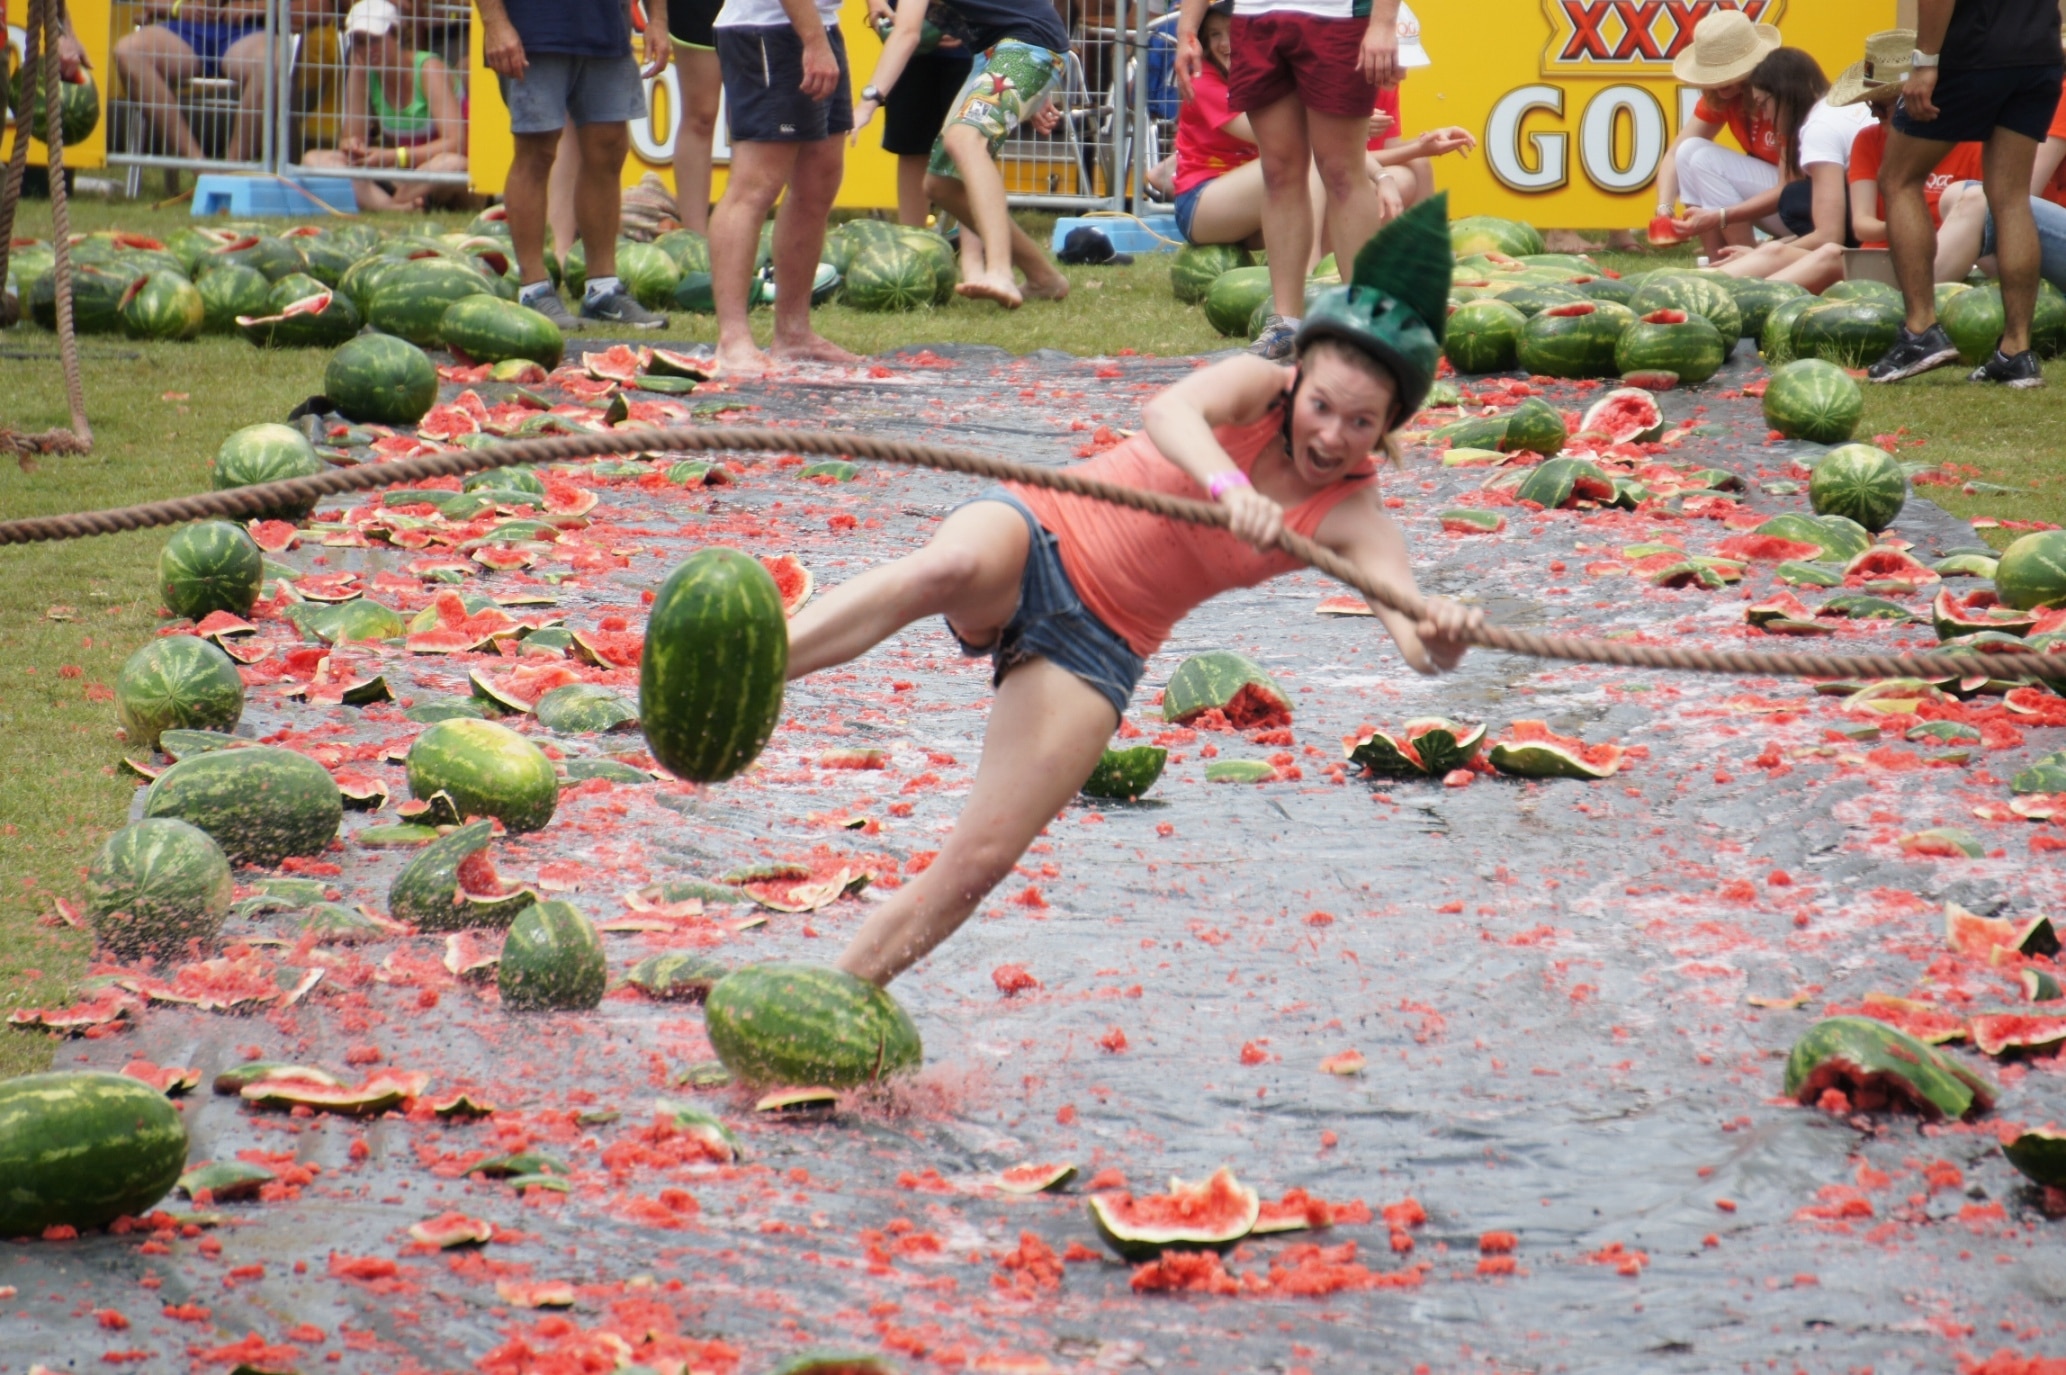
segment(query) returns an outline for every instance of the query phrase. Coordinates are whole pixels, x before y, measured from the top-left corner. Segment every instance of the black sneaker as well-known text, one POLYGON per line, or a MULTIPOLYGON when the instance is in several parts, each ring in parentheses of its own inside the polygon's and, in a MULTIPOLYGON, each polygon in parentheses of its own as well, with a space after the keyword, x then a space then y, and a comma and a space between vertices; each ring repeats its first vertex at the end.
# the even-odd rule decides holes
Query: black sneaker
POLYGON ((581 319, 608 323, 623 327, 639 329, 661 329, 667 326, 668 318, 648 310, 638 303, 628 292, 621 290, 599 300, 584 300, 580 311, 581 319))
POLYGON ((1959 353, 1939 323, 1933 325, 1921 335, 1912 334, 1905 326, 1899 328, 1895 343, 1867 371, 1868 380, 1875 383, 1891 383, 1909 378, 1956 361, 1959 353))
POLYGON ((2012 357, 1997 349, 1991 357, 1969 374, 1969 381, 2002 383, 2013 389, 2031 389, 2043 386, 2044 381, 2037 357, 2033 350, 2026 350, 2012 357))
POLYGON ((523 304, 550 320, 564 333, 581 332, 584 328, 582 322, 569 312, 559 294, 555 291, 523 304))

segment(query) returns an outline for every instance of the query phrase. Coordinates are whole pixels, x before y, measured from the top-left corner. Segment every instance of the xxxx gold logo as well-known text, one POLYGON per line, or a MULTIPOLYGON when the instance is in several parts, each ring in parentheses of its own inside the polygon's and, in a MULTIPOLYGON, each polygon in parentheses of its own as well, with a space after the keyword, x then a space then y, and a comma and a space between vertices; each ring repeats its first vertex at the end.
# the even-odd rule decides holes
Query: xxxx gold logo
POLYGON ((1612 74, 1668 71, 1672 59, 1691 43, 1698 23, 1715 9, 1739 9, 1755 22, 1777 23, 1784 9, 1784 0, 1542 0, 1550 32, 1541 67, 1545 75, 1569 74, 1578 71, 1612 74))

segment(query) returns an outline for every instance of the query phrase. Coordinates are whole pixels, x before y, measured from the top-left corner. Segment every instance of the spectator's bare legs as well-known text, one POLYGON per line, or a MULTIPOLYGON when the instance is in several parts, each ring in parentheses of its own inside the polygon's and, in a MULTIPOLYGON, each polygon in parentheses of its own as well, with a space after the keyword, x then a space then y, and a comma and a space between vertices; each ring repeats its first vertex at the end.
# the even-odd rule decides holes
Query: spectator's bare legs
MULTIPOLYGON (((748 309, 748 296, 761 225, 797 166, 800 144, 745 140, 734 143, 726 191, 709 218, 709 237, 713 299, 718 326, 717 365, 722 372, 755 374, 766 371, 769 360, 752 338, 748 309)), ((778 286, 778 305, 783 294, 778 286)))
POLYGON ((1983 174, 1985 198, 1995 224, 1996 254, 2002 291, 2005 328, 1999 347, 2003 355, 2012 358, 2030 349, 2030 334, 2040 276, 2041 250, 2029 198, 2032 173, 2038 142, 2006 128, 1996 127, 1983 147, 1983 174))
POLYGON ((712 148, 723 83, 715 51, 675 44, 674 53, 682 109, 676 132, 673 166, 675 174, 678 217, 683 226, 707 234, 711 207, 712 148))
POLYGON ((811 321, 811 290, 824 245, 831 206, 843 178, 846 137, 837 135, 798 146, 787 192, 777 210, 772 245, 776 287, 775 322, 771 354, 779 361, 798 362, 858 363, 859 357, 815 333, 811 321))
MULTIPOLYGON (((1953 145, 1939 141, 1917 139, 1890 128, 1878 182, 1885 202, 1892 263, 1904 298, 1907 330, 1918 336, 1936 324, 1934 293, 1935 229, 1923 191, 1927 177, 1953 145)), ((2026 179, 2022 193, 2027 196, 2028 160, 2024 164, 2026 179)))
MULTIPOLYGON (((925 228, 932 203, 926 191, 928 156, 907 154, 897 156, 898 223, 910 227, 925 228)), ((966 240, 974 231, 965 225, 962 232, 966 240)))
POLYGON ((1962 183, 1946 189, 1939 201, 1939 219, 1933 276, 1938 283, 1962 281, 1978 261, 1983 243, 1988 210, 1986 198, 1980 184, 1962 183))
MULTIPOLYGON (((1308 140, 1308 112, 1294 94, 1248 114, 1256 139, 1265 191, 1261 209, 1261 226, 1268 255, 1274 314, 1293 320, 1304 315, 1304 276, 1313 258, 1316 220, 1314 206, 1305 186, 1315 154, 1308 140)), ((1339 262, 1347 262, 1352 255, 1339 255, 1339 262)), ((1368 120, 1363 120, 1366 141, 1368 120)))
POLYGON ((575 222, 584 247, 586 276, 589 280, 616 275, 615 250, 621 220, 622 168, 629 149, 628 125, 618 122, 581 125, 575 131, 582 161, 576 184, 575 222))
POLYGON ((575 207, 577 187, 582 167, 581 149, 571 119, 556 138, 557 156, 552 165, 552 173, 546 187, 545 219, 550 228, 555 253, 562 262, 577 240, 575 207))
POLYGON ((188 80, 201 74, 202 64, 190 46, 169 30, 157 25, 136 29, 115 42, 112 55, 130 98, 140 104, 171 155, 192 160, 204 157, 203 151, 179 110, 170 82, 188 80))
POLYGON ((958 177, 931 176, 927 180, 927 192, 965 226, 973 226, 982 245, 982 275, 964 281, 956 289, 963 296, 991 300, 1015 310, 1026 297, 1061 300, 1069 293, 1067 278, 1055 268, 1039 245, 1017 227, 1010 215, 1001 171, 990 153, 985 132, 967 123, 948 123, 942 134, 942 143, 955 165, 958 177), (1014 264, 1026 275, 1023 292, 1011 275, 1014 264))
POLYGON ((548 183, 552 175, 561 137, 559 130, 547 133, 515 134, 513 158, 505 189, 505 202, 513 249, 518 260, 520 283, 527 285, 551 279, 545 262, 545 241, 547 226, 548 183))
POLYGON ((263 146, 266 99, 266 34, 255 32, 238 39, 223 51, 220 63, 223 75, 237 82, 239 107, 227 156, 232 161, 249 161, 258 159, 263 146))
MULTIPOLYGON (((1384 215, 1376 189, 1371 180, 1366 159, 1369 120, 1367 116, 1339 116, 1305 110, 1305 125, 1314 163, 1327 192, 1327 225, 1329 246, 1335 254, 1342 282, 1349 281, 1355 255, 1382 224, 1384 215)), ((1303 285, 1297 286, 1301 314, 1303 310, 1303 285)))

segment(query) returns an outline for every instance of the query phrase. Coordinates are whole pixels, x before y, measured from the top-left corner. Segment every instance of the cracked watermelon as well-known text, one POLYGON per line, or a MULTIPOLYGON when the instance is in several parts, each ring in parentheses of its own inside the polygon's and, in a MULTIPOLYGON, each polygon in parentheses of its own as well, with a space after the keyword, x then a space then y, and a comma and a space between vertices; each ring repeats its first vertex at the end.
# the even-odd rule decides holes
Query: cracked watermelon
POLYGON ((1443 345, 1445 355, 1458 373, 1479 374, 1505 371, 1515 367, 1522 330, 1530 321, 1521 311, 1501 300, 1490 297, 1464 303, 1449 316, 1443 345))
POLYGON ((501 821, 512 833, 542 829, 551 819, 558 801, 558 781, 550 759, 536 745, 511 728, 489 721, 454 719, 435 724, 421 733, 408 752, 406 766, 412 797, 427 802, 440 792, 448 796, 461 818, 488 817, 501 821))
POLYGON ((496 978, 504 1007, 520 1010, 585 1010, 599 1005, 608 983, 607 963, 601 940, 593 924, 570 902, 556 900, 535 903, 519 911, 510 926, 502 947, 496 978))
POLYGON ((2038 531, 2019 536, 2002 554, 1995 575, 1996 591, 2002 603, 2017 610, 2033 610, 2066 606, 2066 531, 2038 531))
POLYGON ((1083 795, 1101 799, 1133 800, 1143 796, 1158 779, 1167 759, 1167 749, 1161 746, 1142 745, 1124 749, 1107 749, 1081 788, 1083 795))
POLYGON ((342 344, 358 333, 362 324, 360 313, 349 297, 322 285, 316 278, 295 273, 276 283, 268 296, 264 315, 239 315, 235 324, 249 342, 260 347, 329 348, 342 344))
POLYGON ((1621 333, 1616 349, 1615 364, 1621 375, 1664 372, 1673 373, 1682 385, 1697 385, 1710 379, 1722 366, 1734 335, 1726 339, 1707 317, 1678 308, 1658 308, 1644 314, 1621 333))
POLYGON ((1722 344, 1725 359, 1743 332, 1742 312, 1725 278, 1702 273, 1661 271, 1647 275, 1629 303, 1631 309, 1638 317, 1669 308, 1706 319, 1714 328, 1722 344))
POLYGON ((1895 522, 1908 496, 1908 480, 1899 463, 1887 452, 1867 444, 1846 444, 1827 453, 1814 469, 1808 493, 1816 514, 1845 517, 1875 534, 1895 522))
POLYGON ((697 782, 720 782, 744 770, 760 755, 780 716, 788 659, 788 634, 781 593, 767 569, 757 559, 733 549, 714 547, 699 551, 672 573, 657 593, 649 615, 641 661, 640 705, 644 734, 657 762, 677 776, 697 782))
POLYGON ((215 840, 232 862, 269 867, 288 857, 322 854, 336 837, 342 820, 342 794, 330 774, 311 758, 291 750, 267 745, 193 754, 162 772, 145 795, 143 813, 147 817, 172 816, 197 826, 215 840))
POLYGON ((1796 1042, 1787 1062, 1784 1084, 1786 1094, 1805 1105, 1818 1105, 1830 1089, 1843 1095, 1847 1110, 1874 1111, 1897 1105, 1908 1105, 1928 1117, 1960 1119, 1992 1107, 1998 1091, 1985 1078, 1963 1068, 1956 1060, 1879 1019, 1840 1015, 1820 1021, 1796 1042))
POLYGON ((1615 376, 1615 350, 1622 330, 1635 319, 1627 308, 1613 303, 1587 300, 1548 307, 1527 320, 1516 347, 1519 366, 1528 373, 1566 379, 1615 376))
POLYGON ((131 745, 155 750, 161 734, 168 729, 230 730, 239 722, 245 703, 244 686, 232 659, 214 644, 192 635, 176 635, 156 639, 139 648, 125 662, 115 684, 116 715, 131 745))
POLYGON ((124 331, 133 337, 156 340, 189 340, 199 336, 206 323, 206 306, 198 289, 184 276, 168 270, 157 270, 138 280, 129 287, 118 307, 124 331))
POLYGON ((1850 439, 1863 412, 1863 394, 1859 384, 1837 365, 1819 358, 1800 358, 1777 367, 1771 374, 1761 403, 1767 424, 1785 436, 1826 444, 1842 444, 1850 439))
POLYGON ((1577 738, 1562 736, 1549 731, 1545 722, 1537 720, 1513 721, 1506 736, 1493 744, 1486 758, 1500 772, 1526 778, 1570 778, 1597 780, 1609 777, 1619 769, 1624 754, 1620 747, 1610 744, 1591 746, 1577 738))
MULTIPOLYGON (((211 476, 214 489, 221 490, 319 474, 327 469, 306 437, 298 430, 285 424, 263 423, 243 427, 226 438, 218 449, 211 476)), ((304 502, 286 503, 255 514, 254 518, 296 521, 307 518, 317 502, 312 497, 304 502)))
POLYGON ((492 363, 525 358, 547 368, 559 366, 564 350, 564 338, 558 326, 543 314, 520 304, 490 296, 473 295, 448 305, 437 330, 447 346, 478 363, 492 363))
POLYGON ((271 284, 262 273, 253 268, 237 264, 223 264, 214 267, 198 278, 195 288, 203 304, 205 330, 212 333, 228 333, 235 330, 238 317, 260 314, 265 310, 270 296, 271 284))
POLYGON ((341 414, 355 422, 395 425, 415 425, 436 402, 438 382, 434 366, 420 348, 402 339, 382 334, 366 334, 347 342, 332 357, 324 373, 324 392, 341 414))
POLYGON ((241 618, 250 615, 262 588, 264 557, 246 530, 228 521, 203 521, 180 528, 168 539, 158 558, 159 589, 165 605, 174 615, 198 621, 219 610, 241 618))
POLYGON ((161 1092, 135 1079, 110 1073, 64 1072, 24 1076, 0 1084, 0 1237, 35 1237, 51 1226, 93 1228, 146 1213, 170 1192, 186 1165, 189 1138, 181 1116, 161 1092))
POLYGON ((1216 709, 1233 728, 1242 730, 1290 725, 1292 717, 1288 697, 1267 670, 1245 656, 1221 650, 1186 659, 1171 677, 1165 691, 1163 705, 1165 719, 1176 725, 1189 725, 1216 709))
POLYGON ((2040 1127, 2022 1132, 2002 1146, 2004 1154, 2015 1168, 2038 1185, 2053 1189, 2066 1189, 2066 1133, 2051 1127, 2040 1127))
POLYGON ((719 980, 706 997, 705 1032, 726 1066, 741 1083, 845 1089, 871 1083, 917 1069, 924 1059, 919 1033, 904 1011, 886 990, 834 968, 792 963, 769 963, 741 968, 719 980))
POLYGON ((1410 776, 1441 777, 1458 768, 1468 767, 1478 754, 1487 731, 1483 725, 1465 726, 1447 718, 1427 717, 1407 721, 1399 734, 1374 729, 1346 744, 1345 757, 1374 774, 1410 776))
POLYGON ((1227 271, 1254 265, 1254 255, 1247 249, 1238 245, 1220 244, 1190 244, 1177 251, 1172 260, 1170 270, 1172 293, 1181 304, 1192 305, 1202 302, 1212 283, 1227 271))
POLYGON ((389 916, 429 932, 459 931, 479 927, 507 927, 519 911, 538 900, 536 892, 528 887, 503 884, 487 851, 492 839, 492 823, 483 819, 452 830, 413 857, 391 884, 388 897, 389 916))
POLYGON ((1116 1192, 1095 1194, 1086 1202, 1089 1215, 1102 1240, 1123 1259, 1136 1262, 1153 1260, 1165 1250, 1226 1250, 1249 1235, 1262 1211, 1258 1192, 1239 1183, 1225 1166, 1203 1183, 1190 1183, 1172 1178, 1167 1194, 1142 1196, 1116 1192))
MULTIPOLYGON (((72 302, 74 329, 77 334, 115 333, 122 329, 121 305, 132 284, 148 275, 123 265, 74 261, 72 268, 72 302)), ((44 271, 29 282, 25 303, 30 318, 45 331, 57 328, 54 267, 44 271)))
POLYGON ((134 822, 111 835, 87 867, 86 912, 98 944, 125 964, 149 957, 164 963, 187 957, 193 943, 210 948, 220 934, 230 908, 234 887, 229 863, 216 843, 199 828, 175 818, 152 818, 134 822))
POLYGON ((1665 419, 1653 393, 1639 387, 1622 387, 1607 392, 1587 409, 1581 421, 1581 432, 1597 435, 1608 443, 1654 442, 1663 436, 1665 419))

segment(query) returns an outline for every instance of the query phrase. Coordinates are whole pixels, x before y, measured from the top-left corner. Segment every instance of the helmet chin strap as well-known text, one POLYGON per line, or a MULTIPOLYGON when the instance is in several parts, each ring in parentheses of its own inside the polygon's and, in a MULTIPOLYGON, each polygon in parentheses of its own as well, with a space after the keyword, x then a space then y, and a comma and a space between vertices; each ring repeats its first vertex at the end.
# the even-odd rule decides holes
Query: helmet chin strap
POLYGON ((1291 381, 1285 392, 1281 426, 1281 430, 1288 460, 1295 462, 1295 452, 1293 438, 1293 419, 1298 393, 1303 380, 1302 368, 1295 361, 1291 381))

